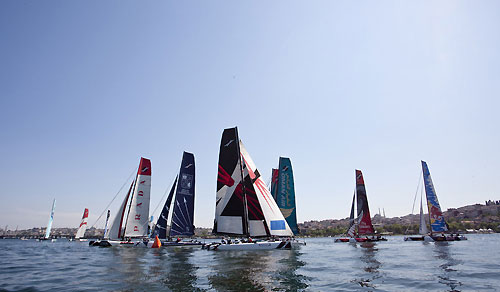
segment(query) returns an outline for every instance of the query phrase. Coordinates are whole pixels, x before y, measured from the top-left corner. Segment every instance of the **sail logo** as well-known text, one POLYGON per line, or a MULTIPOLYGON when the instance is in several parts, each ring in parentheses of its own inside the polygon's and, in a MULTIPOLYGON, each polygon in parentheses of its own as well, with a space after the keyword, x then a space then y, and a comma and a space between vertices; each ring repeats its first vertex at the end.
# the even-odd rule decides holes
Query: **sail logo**
POLYGON ((189 164, 188 165, 184 167, 186 169, 194 165, 191 163, 189 164))
POLYGON ((224 144, 224 147, 228 147, 234 140, 235 139, 231 139, 228 143, 224 144))
POLYGON ((181 188, 186 189, 191 189, 193 182, 193 175, 189 174, 182 174, 180 184, 181 188))

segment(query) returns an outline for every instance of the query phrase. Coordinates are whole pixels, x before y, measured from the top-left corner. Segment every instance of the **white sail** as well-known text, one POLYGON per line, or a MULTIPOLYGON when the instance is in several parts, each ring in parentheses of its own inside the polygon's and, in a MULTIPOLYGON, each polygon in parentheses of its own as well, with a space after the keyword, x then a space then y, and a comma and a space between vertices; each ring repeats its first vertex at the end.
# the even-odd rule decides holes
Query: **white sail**
POLYGON ((80 225, 76 233, 75 238, 76 239, 78 239, 84 237, 85 232, 87 228, 88 213, 88 209, 86 208, 85 207, 84 211, 80 225))
POLYGON ((104 236, 105 239, 119 239, 122 237, 123 233, 122 234, 123 230, 122 222, 124 213, 128 199, 128 194, 124 199, 120 207, 115 215, 110 227, 104 236))
MULTIPOLYGON (((240 150, 245 167, 244 171, 248 171, 254 187, 261 208, 263 212, 266 223, 269 229, 270 235, 275 236, 293 236, 293 233, 283 216, 283 215, 272 196, 266 185, 262 179, 252 159, 241 141, 240 142, 240 150)), ((250 231, 250 235, 252 235, 252 229, 254 229, 255 233, 261 233, 263 222, 253 222, 249 223, 250 231)))
POLYGON ((50 236, 51 230, 53 221, 55 208, 56 204, 56 200, 54 198, 51 211, 49 219, 47 226, 45 237, 47 240, 50 236))
POLYGON ((130 207, 125 228, 125 237, 146 237, 148 234, 149 210, 150 200, 151 178, 151 164, 149 159, 141 158, 141 162, 139 168, 135 186, 132 196, 130 207))
POLYGON ((420 208, 420 219, 419 234, 425 235, 428 234, 428 231, 424 215, 423 210, 422 202, 422 198, 421 197, 420 208))

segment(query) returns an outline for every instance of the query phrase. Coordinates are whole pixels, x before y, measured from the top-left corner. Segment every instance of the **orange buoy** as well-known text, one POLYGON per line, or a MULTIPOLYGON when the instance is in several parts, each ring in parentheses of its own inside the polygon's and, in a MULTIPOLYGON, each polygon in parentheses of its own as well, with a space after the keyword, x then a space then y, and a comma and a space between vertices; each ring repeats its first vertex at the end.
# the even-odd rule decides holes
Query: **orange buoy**
POLYGON ((154 242, 152 246, 152 248, 160 248, 161 246, 161 242, 158 237, 159 236, 156 236, 154 242))

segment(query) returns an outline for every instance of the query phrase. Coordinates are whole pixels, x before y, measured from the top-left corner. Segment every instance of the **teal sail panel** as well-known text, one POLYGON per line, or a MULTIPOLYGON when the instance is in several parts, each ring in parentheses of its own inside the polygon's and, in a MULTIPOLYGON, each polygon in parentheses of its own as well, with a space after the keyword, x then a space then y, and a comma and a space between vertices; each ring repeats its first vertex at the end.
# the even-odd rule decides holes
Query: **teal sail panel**
POLYGON ((56 203, 56 199, 54 199, 53 202, 51 211, 47 227, 45 237, 47 240, 50 236, 52 226, 54 215, 56 203))
POLYGON ((286 220, 294 235, 297 235, 299 232, 296 216, 296 205, 295 198, 294 181, 292 167, 290 159, 284 157, 280 157, 279 162, 279 168, 277 185, 276 198, 276 202, 286 220))
POLYGON ((423 176, 429 213, 431 230, 433 232, 442 232, 449 231, 443 215, 433 184, 428 167, 425 161, 421 161, 422 163, 423 176))

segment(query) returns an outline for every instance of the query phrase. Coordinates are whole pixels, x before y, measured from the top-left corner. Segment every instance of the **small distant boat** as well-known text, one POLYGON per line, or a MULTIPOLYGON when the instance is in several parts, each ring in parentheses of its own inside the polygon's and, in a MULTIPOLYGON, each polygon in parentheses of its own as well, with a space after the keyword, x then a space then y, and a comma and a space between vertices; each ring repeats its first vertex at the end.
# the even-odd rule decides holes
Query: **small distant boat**
POLYGON ((237 127, 224 130, 221 140, 219 156, 216 203, 216 208, 213 232, 218 235, 245 237, 245 239, 224 239, 219 243, 214 243, 204 247, 211 250, 253 250, 290 249, 298 244, 293 240, 293 233, 283 216, 250 156, 238 136, 237 127), (266 239, 260 240, 253 240, 258 237, 266 239), (285 237, 283 240, 278 237, 285 237))
POLYGON ((132 183, 126 196, 113 220, 109 229, 107 229, 103 240, 89 241, 89 245, 105 247, 110 246, 130 246, 139 245, 146 246, 148 242, 148 222, 150 200, 151 178, 151 161, 145 158, 141 158, 137 174, 135 179, 132 183), (127 202, 129 206, 127 210, 127 202))
MULTIPOLYGON (((56 199, 54 199, 53 202, 50 214, 49 219, 46 230, 45 236, 41 238, 39 238, 40 241, 44 240, 48 240, 51 239, 50 236, 52 225, 54 217, 56 203, 56 199)), ((53 242, 57 240, 55 239, 50 240, 53 242)))
POLYGON ((291 162, 289 158, 283 157, 279 157, 279 165, 278 169, 273 169, 272 172, 271 193, 278 206, 294 235, 298 235, 299 232, 296 215, 296 208, 295 195, 294 180, 291 162))
POLYGON ((80 225, 76 233, 75 238, 77 240, 82 241, 86 241, 88 240, 84 238, 85 232, 87 228, 87 224, 89 211, 86 207, 84 210, 84 211, 80 225))
POLYGON ((387 239, 383 238, 379 235, 376 235, 371 219, 363 176, 361 170, 355 170, 356 180, 356 189, 353 195, 349 224, 350 224, 346 233, 347 237, 342 237, 335 239, 335 242, 363 242, 386 241, 387 239), (354 208, 355 206, 355 200, 357 203, 357 217, 354 216, 355 212, 354 208))
MULTIPOLYGON (((201 242, 194 240, 181 240, 181 237, 189 237, 194 235, 194 209, 195 187, 195 162, 193 153, 184 152, 179 173, 175 179, 162 211, 158 219, 151 237, 155 238, 157 235, 161 242, 161 246, 179 246, 186 247, 203 245, 201 242), (175 193, 173 212, 171 219, 170 231, 167 237, 167 222, 173 198, 175 193)), ((150 241, 148 246, 154 243, 150 241)))
MULTIPOLYGON (((423 177, 426 195, 428 210, 430 221, 430 226, 431 230, 429 235, 424 235, 422 240, 435 241, 455 241, 466 240, 467 238, 458 234, 450 234, 449 231, 448 225, 446 222, 439 203, 433 184, 427 164, 425 161, 421 161, 422 165, 423 177)), ((423 217, 422 212, 423 214, 422 203, 421 206, 421 221, 420 226, 425 225, 425 221, 422 225, 423 217)), ((426 230, 422 230, 420 232, 422 233, 426 230)), ((416 240, 411 238, 408 240, 416 240)))
POLYGON ((421 197, 420 204, 420 209, 419 232, 420 236, 408 236, 404 237, 405 242, 406 241, 434 241, 428 235, 428 231, 423 210, 422 198, 421 197))

